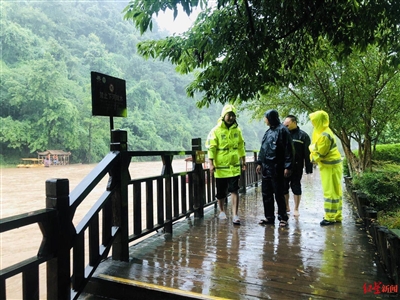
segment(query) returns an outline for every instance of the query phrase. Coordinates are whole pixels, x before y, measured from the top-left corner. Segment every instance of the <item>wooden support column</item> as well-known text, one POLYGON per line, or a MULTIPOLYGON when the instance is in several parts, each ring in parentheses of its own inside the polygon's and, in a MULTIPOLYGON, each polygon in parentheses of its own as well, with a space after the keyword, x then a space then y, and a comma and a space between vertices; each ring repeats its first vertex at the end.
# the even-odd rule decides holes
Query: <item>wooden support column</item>
POLYGON ((173 155, 171 155, 165 154, 167 155, 162 155, 161 159, 162 157, 163 166, 161 175, 165 176, 164 177, 165 183, 164 187, 165 191, 165 200, 166 224, 164 228, 165 229, 165 233, 172 234, 172 212, 173 208, 172 203, 172 182, 171 177, 173 173, 172 163, 173 159, 173 155))
POLYGON ((129 247, 128 212, 128 183, 130 179, 129 169, 130 159, 127 154, 127 132, 122 130, 111 130, 111 138, 110 151, 119 152, 119 159, 115 165, 109 173, 110 177, 108 183, 107 190, 115 190, 112 197, 113 217, 113 225, 120 228, 120 232, 113 243, 112 252, 112 260, 129 261, 129 247))
POLYGON ((192 157, 193 165, 193 179, 194 203, 193 205, 195 210, 194 215, 195 218, 200 218, 204 217, 205 193, 205 180, 204 173, 202 165, 203 163, 202 156, 203 154, 201 150, 202 149, 201 144, 201 138, 193 138, 192 141, 192 149, 193 153, 192 157))
POLYGON ((72 218, 69 207, 69 183, 68 179, 50 179, 46 181, 46 209, 57 209, 57 219, 51 224, 43 225, 42 232, 45 232, 45 242, 40 249, 38 256, 54 252, 54 258, 47 262, 47 299, 69 300, 71 295, 70 268, 70 250, 73 232, 72 218))

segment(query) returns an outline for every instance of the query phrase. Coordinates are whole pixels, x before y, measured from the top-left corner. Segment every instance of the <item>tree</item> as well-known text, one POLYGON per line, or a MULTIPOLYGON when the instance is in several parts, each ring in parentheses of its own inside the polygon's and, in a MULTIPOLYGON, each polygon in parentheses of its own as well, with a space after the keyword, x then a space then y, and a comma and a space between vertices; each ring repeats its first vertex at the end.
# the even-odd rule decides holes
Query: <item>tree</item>
POLYGON ((219 0, 215 1, 199 0, 156 1, 132 0, 124 10, 126 19, 132 20, 142 33, 152 29, 153 23, 152 17, 162 11, 172 9, 176 18, 180 5, 189 16, 196 7, 201 7, 202 11, 194 24, 187 32, 160 40, 147 41, 138 44, 138 52, 145 57, 156 57, 162 60, 170 60, 182 74, 196 71, 196 77, 186 90, 191 97, 198 92, 202 93, 202 98, 198 105, 203 106, 215 101, 224 102, 235 100, 245 101, 259 97, 259 93, 275 85, 301 82, 303 76, 315 59, 320 58, 325 52, 326 40, 339 51, 339 58, 346 57, 355 49, 365 50, 369 44, 376 43, 382 48, 394 53, 389 62, 394 65, 399 65, 400 42, 400 1, 377 0, 373 1, 343 0, 314 1, 296 0, 279 1, 275 0, 219 0))
POLYGON ((19 68, 5 70, 3 85, 5 92, 2 102, 3 109, 0 115, 9 126, 2 133, 0 137, 0 141, 7 143, 9 148, 15 148, 32 152, 45 150, 50 147, 53 148, 74 149, 77 145, 77 141, 75 137, 78 128, 77 123, 77 108, 67 99, 67 95, 72 95, 69 91, 70 87, 66 78, 65 64, 56 62, 50 54, 46 53, 42 59, 31 61, 30 64, 23 65, 19 68), (15 129, 19 129, 17 138, 15 129))
MULTIPOLYGON (((204 141, 209 131, 215 124, 223 106, 218 103, 202 110, 196 108, 197 94, 194 100, 187 97, 185 89, 193 80, 193 74, 183 76, 175 71, 175 65, 157 60, 144 60, 136 51, 136 44, 151 37, 160 38, 165 37, 161 31, 140 35, 131 22, 124 21, 121 12, 125 3, 113 1, 113 5, 101 0, 88 1, 49 1, 31 2, 0 1, 1 25, 0 36, 2 44, 0 99, 0 162, 16 163, 21 157, 35 156, 34 151, 49 148, 60 148, 72 152, 71 162, 97 162, 109 151, 109 119, 105 117, 91 115, 91 100, 90 71, 97 71, 126 80, 128 118, 115 118, 114 128, 125 128, 129 133, 130 150, 163 150, 190 149, 191 138, 201 137, 204 141)), ((250 142, 260 143, 255 137, 260 126, 256 124, 246 124, 246 119, 241 114, 239 122, 246 135, 246 144, 252 149, 257 149, 250 142)))
POLYGON ((352 171, 361 172, 370 167, 374 149, 379 140, 383 137, 388 127, 393 126, 399 126, 400 106, 400 92, 398 88, 400 81, 400 74, 398 68, 392 67, 388 64, 391 54, 379 52, 377 48, 371 46, 363 55, 355 51, 345 59, 338 61, 333 48, 325 58, 317 61, 310 68, 310 72, 304 79, 304 83, 297 85, 292 85, 286 88, 274 90, 262 96, 262 100, 250 102, 249 107, 261 113, 262 107, 269 106, 277 107, 286 113, 292 112, 297 114, 308 113, 321 109, 325 110, 329 114, 331 127, 340 140, 352 171), (358 144, 358 153, 357 157, 352 151, 352 140, 358 144))

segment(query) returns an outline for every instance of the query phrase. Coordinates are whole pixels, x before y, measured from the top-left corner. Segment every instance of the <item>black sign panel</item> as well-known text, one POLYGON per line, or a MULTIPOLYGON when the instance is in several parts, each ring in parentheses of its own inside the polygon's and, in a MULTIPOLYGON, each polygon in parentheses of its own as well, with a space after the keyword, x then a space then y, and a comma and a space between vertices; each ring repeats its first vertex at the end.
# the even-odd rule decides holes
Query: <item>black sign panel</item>
POLYGON ((126 98, 126 84, 125 80, 117 78, 107 75, 95 72, 91 72, 92 105, 92 115, 105 116, 127 117, 126 98))

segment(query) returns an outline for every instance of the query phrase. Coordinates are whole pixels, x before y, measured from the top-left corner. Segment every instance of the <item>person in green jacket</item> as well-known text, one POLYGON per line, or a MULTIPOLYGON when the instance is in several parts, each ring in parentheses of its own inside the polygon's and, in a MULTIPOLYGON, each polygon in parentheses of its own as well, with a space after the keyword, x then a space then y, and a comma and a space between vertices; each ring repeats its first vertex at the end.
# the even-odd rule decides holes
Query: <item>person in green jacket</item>
POLYGON ((310 152, 310 159, 312 163, 318 164, 322 185, 324 201, 324 217, 320 224, 322 226, 332 225, 336 222, 342 222, 342 179, 343 175, 342 160, 340 152, 338 150, 334 134, 329 127, 329 116, 325 111, 321 110, 310 114, 310 119, 314 128, 312 138, 311 145, 309 146, 310 152))
POLYGON ((218 120, 217 125, 209 132, 206 144, 208 151, 209 166, 211 175, 215 177, 216 181, 217 198, 220 211, 219 216, 220 219, 227 219, 224 207, 226 197, 231 193, 232 215, 232 220, 234 224, 240 225, 240 218, 238 217, 239 195, 239 182, 241 170, 245 170, 245 144, 241 130, 236 121, 236 109, 232 104, 228 104, 223 107, 221 116, 218 120))

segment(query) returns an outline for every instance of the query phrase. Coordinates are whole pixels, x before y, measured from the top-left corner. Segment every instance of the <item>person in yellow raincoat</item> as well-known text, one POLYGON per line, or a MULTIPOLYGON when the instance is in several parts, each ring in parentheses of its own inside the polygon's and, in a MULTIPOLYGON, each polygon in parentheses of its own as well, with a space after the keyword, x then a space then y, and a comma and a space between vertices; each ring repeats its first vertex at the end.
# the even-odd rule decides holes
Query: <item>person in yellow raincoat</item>
POLYGON ((232 220, 234 224, 240 225, 240 220, 238 216, 239 192, 239 182, 241 171, 245 169, 245 145, 241 130, 236 121, 236 109, 232 104, 227 104, 222 108, 221 116, 218 120, 217 125, 209 132, 206 144, 208 151, 210 174, 216 178, 216 186, 217 192, 216 197, 218 201, 220 212, 219 219, 228 219, 224 210, 225 200, 229 192, 231 193, 232 211, 232 220))
POLYGON ((324 200, 324 217, 320 224, 322 226, 332 225, 336 222, 342 222, 342 184, 341 184, 343 171, 341 154, 338 150, 335 136, 329 127, 329 116, 325 111, 321 110, 311 113, 309 116, 314 128, 310 148, 310 159, 312 163, 318 164, 320 171, 324 200))

